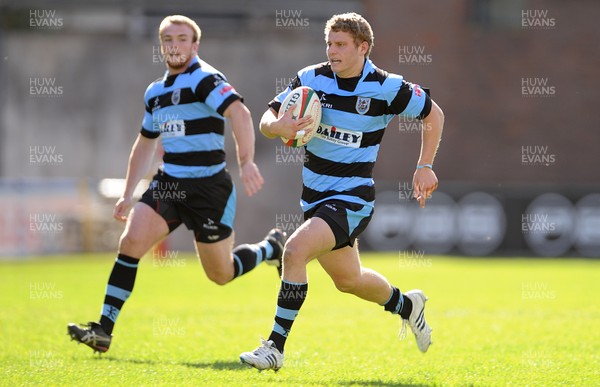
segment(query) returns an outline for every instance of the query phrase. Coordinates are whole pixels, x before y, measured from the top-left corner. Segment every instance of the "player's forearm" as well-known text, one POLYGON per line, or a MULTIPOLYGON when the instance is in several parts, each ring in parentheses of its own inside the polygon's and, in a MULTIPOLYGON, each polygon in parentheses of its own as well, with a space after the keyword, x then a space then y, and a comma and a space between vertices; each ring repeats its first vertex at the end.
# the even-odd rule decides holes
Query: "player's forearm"
POLYGON ((149 139, 139 135, 131 150, 126 178, 125 190, 122 197, 132 197, 134 190, 139 182, 147 173, 153 158, 157 142, 157 140, 149 139))
POLYGON ((250 112, 241 102, 234 110, 231 115, 231 121, 235 142, 236 140, 236 147, 238 159, 238 163, 240 167, 254 160, 255 138, 254 129, 250 112))
POLYGON ((422 135, 422 139, 420 155, 418 162, 419 165, 428 164, 433 164, 435 157, 442 136, 444 121, 444 116, 443 112, 436 103, 432 101, 432 108, 430 114, 423 120, 422 135))

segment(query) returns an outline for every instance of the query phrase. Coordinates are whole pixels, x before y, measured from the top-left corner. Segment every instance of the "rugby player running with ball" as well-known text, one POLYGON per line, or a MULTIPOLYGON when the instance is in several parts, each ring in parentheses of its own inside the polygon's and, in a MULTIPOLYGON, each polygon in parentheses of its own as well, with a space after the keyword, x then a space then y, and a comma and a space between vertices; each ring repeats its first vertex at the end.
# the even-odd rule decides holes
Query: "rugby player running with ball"
POLYGON ((326 23, 325 32, 327 62, 306 67, 299 71, 289 87, 272 100, 260 123, 260 130, 267 137, 295 138, 297 132, 309 126, 312 120, 309 116, 294 120, 290 109, 278 119, 278 112, 285 97, 298 86, 310 86, 320 97, 322 105, 322 120, 318 131, 306 146, 306 160, 303 167, 303 187, 301 203, 305 221, 286 241, 283 256, 283 271, 273 328, 269 337, 254 351, 240 354, 241 361, 260 370, 269 369, 277 370, 283 366, 285 342, 308 292, 308 282, 306 266, 310 260, 317 259, 339 290, 381 305, 385 310, 398 315, 411 328, 420 351, 426 352, 431 344, 431 329, 425 319, 424 311, 427 298, 422 290, 401 291, 380 274, 361 265, 356 239, 365 229, 373 214, 375 199, 375 192, 372 172, 385 128, 397 114, 422 120, 424 127, 420 155, 413 178, 414 194, 422 208, 439 183, 432 167, 441 137, 444 119, 443 112, 422 88, 404 80, 402 76, 386 72, 376 67, 369 58, 374 41, 371 26, 363 17, 355 13, 335 15, 326 23))

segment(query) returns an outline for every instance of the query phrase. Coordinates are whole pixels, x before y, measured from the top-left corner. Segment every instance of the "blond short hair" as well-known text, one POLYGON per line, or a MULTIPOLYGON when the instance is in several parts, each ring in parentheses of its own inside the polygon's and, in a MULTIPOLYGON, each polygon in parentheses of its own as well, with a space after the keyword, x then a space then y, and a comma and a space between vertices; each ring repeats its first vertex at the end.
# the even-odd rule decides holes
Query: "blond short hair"
POLYGON ((167 26, 171 24, 186 25, 192 29, 193 33, 193 42, 199 43, 201 36, 201 30, 197 23, 191 19, 185 16, 181 15, 171 15, 164 18, 160 24, 159 29, 159 39, 161 39, 162 33, 167 26))
POLYGON ((354 41, 357 46, 366 41, 369 46, 366 55, 368 57, 374 45, 374 38, 372 29, 369 23, 359 14, 353 12, 341 14, 333 15, 326 23, 324 31, 326 40, 329 32, 332 31, 336 32, 341 31, 350 33, 353 37, 354 41))

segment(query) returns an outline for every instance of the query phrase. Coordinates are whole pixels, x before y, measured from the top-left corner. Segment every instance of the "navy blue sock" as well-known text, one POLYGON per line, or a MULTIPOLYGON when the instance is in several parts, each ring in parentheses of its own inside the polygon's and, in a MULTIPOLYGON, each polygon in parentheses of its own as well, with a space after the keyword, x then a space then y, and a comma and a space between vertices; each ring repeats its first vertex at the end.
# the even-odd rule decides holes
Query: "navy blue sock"
POLYGON ((273 247, 266 239, 256 244, 243 244, 238 246, 233 249, 234 265, 234 278, 238 277, 247 273, 253 269, 266 259, 271 258, 273 251, 273 247))
POLYGON ((108 281, 104 303, 100 320, 100 324, 105 332, 110 335, 112 332, 116 321, 122 307, 125 302, 130 295, 133 288, 136 276, 139 260, 120 253, 116 260, 108 281))
POLYGON ((395 287, 392 287, 392 292, 388 301, 384 305, 384 309, 394 314, 398 314, 404 319, 408 319, 412 310, 412 303, 409 298, 403 296, 399 289, 395 287))
POLYGON ((286 340, 291 329, 293 323, 307 295, 308 287, 308 283, 293 283, 282 280, 278 298, 276 314, 273 329, 268 340, 272 340, 279 351, 283 353, 286 340))

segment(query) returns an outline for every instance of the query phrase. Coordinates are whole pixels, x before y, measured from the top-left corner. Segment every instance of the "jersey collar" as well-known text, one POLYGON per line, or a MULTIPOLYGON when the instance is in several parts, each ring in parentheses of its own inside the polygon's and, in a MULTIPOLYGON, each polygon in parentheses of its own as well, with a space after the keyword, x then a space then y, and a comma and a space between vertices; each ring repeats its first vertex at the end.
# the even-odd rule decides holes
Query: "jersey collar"
POLYGON ((175 80, 178 75, 190 73, 201 67, 201 66, 199 62, 199 58, 197 55, 191 60, 190 64, 184 72, 178 74, 170 75, 168 70, 166 70, 164 76, 163 75, 163 80, 166 84, 170 84, 174 83, 175 80))
MULTIPOLYGON (((359 83, 363 81, 369 73, 371 73, 374 69, 374 65, 372 61, 368 58, 365 58, 365 60, 361 74, 359 79, 359 83)), ((334 72, 333 71, 334 79, 337 81, 338 78, 336 73, 334 72)))

